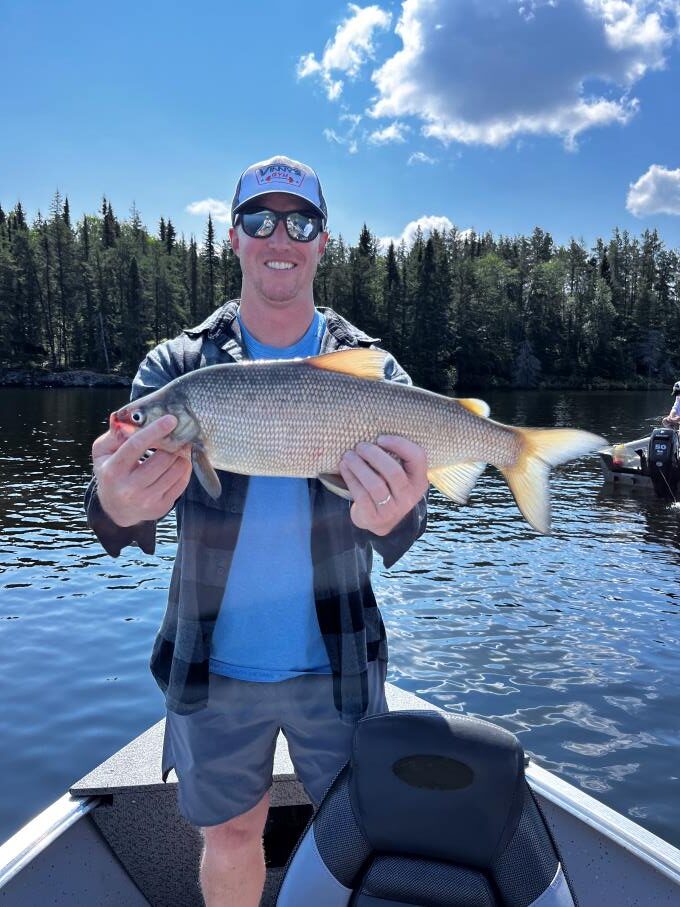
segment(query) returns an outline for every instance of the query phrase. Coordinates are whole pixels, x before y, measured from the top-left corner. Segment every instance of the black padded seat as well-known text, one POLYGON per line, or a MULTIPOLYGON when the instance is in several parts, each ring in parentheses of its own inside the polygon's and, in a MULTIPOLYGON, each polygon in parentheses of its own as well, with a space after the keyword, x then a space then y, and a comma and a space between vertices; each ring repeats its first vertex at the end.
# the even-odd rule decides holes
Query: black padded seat
POLYGON ((554 844, 524 776, 524 752, 516 736, 483 720, 430 711, 398 711, 361 719, 355 732, 351 757, 332 785, 289 860, 276 903, 277 907, 576 907, 554 844))

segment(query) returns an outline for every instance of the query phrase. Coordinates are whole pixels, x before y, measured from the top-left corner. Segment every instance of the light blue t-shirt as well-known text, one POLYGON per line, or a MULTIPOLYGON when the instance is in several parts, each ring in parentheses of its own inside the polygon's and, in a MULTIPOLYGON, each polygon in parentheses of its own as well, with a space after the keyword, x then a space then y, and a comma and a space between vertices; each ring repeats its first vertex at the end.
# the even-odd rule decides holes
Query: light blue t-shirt
MULTIPOLYGON (((310 545, 311 511, 307 479, 254 476, 250 478, 242 522, 222 603, 212 638, 210 671, 242 680, 273 682, 308 673, 331 673, 327 652, 318 626, 313 589, 313 570, 310 545)), ((250 359, 283 359, 315 355, 319 353, 325 326, 324 315, 317 311, 306 333, 296 344, 285 348, 275 348, 260 343, 240 324, 246 356, 250 359)))

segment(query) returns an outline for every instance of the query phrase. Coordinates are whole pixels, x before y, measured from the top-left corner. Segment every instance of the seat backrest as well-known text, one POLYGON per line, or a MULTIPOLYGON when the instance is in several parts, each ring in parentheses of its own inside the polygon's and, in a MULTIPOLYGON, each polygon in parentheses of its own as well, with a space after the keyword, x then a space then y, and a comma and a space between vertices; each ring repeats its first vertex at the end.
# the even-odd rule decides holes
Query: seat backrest
POLYGON ((276 901, 277 907, 531 907, 576 907, 554 845, 524 775, 524 752, 515 735, 482 720, 430 711, 402 711, 367 717, 359 722, 354 737, 351 758, 328 791, 290 859, 276 901))

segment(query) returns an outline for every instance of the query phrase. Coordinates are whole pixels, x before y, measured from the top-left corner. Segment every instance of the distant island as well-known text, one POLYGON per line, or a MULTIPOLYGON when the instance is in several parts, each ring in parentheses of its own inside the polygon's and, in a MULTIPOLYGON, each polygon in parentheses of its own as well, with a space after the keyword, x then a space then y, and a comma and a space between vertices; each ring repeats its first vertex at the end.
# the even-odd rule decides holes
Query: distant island
MULTIPOLYGON (((317 273, 314 293, 318 306, 328 306, 351 319, 393 353, 418 385, 443 393, 457 392, 462 388, 552 388, 591 389, 667 387, 680 373, 680 254, 665 247, 656 230, 647 230, 638 238, 615 229, 609 241, 599 239, 591 249, 575 238, 566 246, 556 245, 549 233, 537 227, 530 236, 500 237, 454 228, 427 236, 417 233, 412 244, 384 247, 365 224, 355 246, 331 236, 317 273)), ((30 225, 20 203, 7 213, 0 204, 0 386, 107 386, 128 383, 149 348, 199 322, 223 302, 239 294, 241 269, 227 239, 218 244, 210 215, 201 243, 178 235, 170 219, 161 218, 156 234, 149 233, 134 205, 129 218, 120 221, 105 197, 98 215, 86 215, 73 224, 67 199, 55 194, 46 218, 39 213, 30 225)))

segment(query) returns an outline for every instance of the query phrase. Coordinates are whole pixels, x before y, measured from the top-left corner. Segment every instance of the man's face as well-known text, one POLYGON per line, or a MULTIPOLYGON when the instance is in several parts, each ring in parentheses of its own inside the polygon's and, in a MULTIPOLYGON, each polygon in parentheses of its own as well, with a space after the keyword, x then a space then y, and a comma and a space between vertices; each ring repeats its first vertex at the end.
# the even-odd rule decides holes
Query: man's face
MULTIPOLYGON (((255 293, 263 301, 279 306, 308 300, 312 292, 313 279, 329 235, 325 231, 309 243, 294 241, 288 236, 284 222, 279 222, 271 236, 264 238, 249 237, 240 225, 231 228, 229 234, 232 247, 240 262, 243 280, 242 296, 255 293)), ((257 206, 281 212, 309 209, 305 201, 283 193, 269 193, 257 201, 257 206)))

